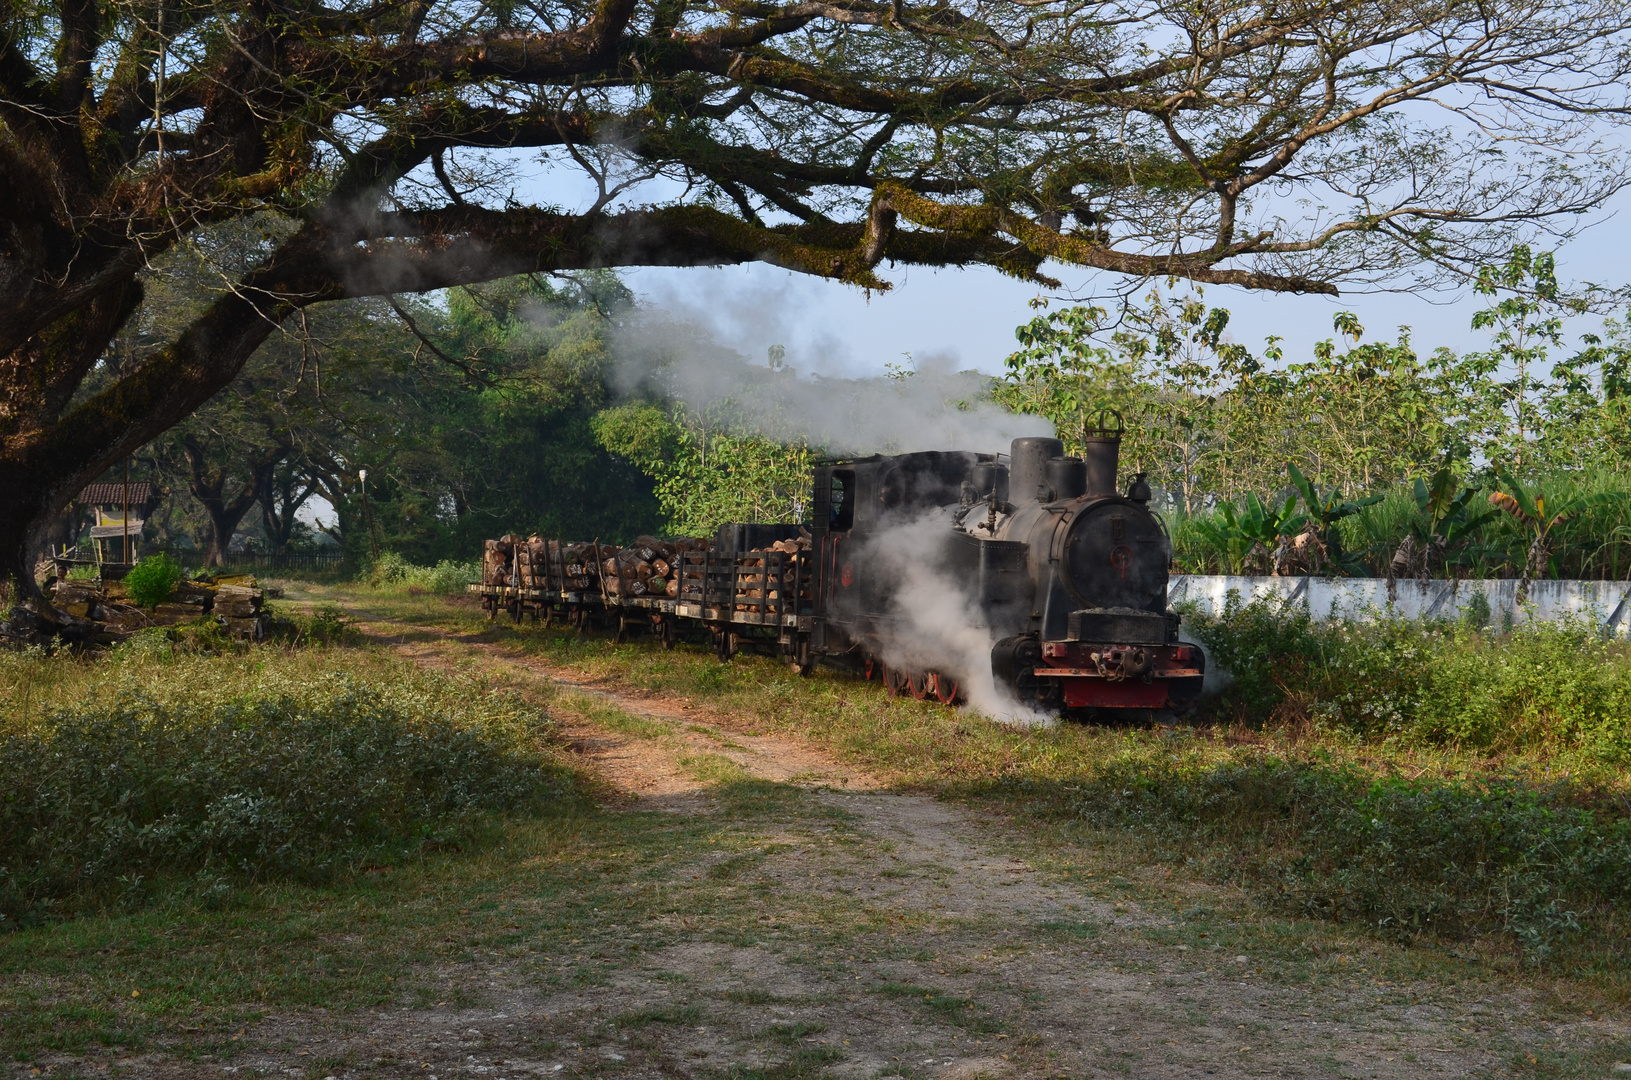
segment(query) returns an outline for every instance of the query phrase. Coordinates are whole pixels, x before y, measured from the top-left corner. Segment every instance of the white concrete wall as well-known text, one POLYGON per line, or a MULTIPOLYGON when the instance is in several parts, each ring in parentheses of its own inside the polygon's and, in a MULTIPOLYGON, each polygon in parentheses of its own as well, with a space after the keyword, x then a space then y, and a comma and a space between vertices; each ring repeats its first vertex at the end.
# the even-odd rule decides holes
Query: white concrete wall
POLYGON ((1544 580, 1531 583, 1526 603, 1520 608, 1516 599, 1518 580, 1397 581, 1395 597, 1389 598, 1386 579, 1175 575, 1169 581, 1168 604, 1191 604, 1211 614, 1222 611, 1231 590, 1239 593, 1241 602, 1278 597, 1303 608, 1317 621, 1337 617, 1365 618, 1391 614, 1401 617, 1461 618, 1481 594, 1488 606, 1491 625, 1498 627, 1532 620, 1555 621, 1569 615, 1589 619, 1616 636, 1631 636, 1631 581, 1544 580))

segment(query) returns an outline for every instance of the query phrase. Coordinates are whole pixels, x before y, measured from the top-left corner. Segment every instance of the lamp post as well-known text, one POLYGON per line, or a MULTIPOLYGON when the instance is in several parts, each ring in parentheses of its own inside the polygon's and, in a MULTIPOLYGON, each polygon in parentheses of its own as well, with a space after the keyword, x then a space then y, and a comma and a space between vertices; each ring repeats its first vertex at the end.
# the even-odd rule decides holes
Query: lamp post
POLYGON ((365 521, 369 534, 371 554, 373 560, 377 562, 379 557, 379 549, 374 522, 366 490, 367 469, 359 469, 359 478, 365 514, 365 521))

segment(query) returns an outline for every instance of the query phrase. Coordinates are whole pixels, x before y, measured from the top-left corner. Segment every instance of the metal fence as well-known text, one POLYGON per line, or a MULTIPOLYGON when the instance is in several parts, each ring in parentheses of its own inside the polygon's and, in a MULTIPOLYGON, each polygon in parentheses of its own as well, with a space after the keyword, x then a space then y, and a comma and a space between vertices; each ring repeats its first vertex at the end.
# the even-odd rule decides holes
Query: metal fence
POLYGON ((280 554, 239 552, 226 554, 225 563, 227 569, 269 572, 286 571, 309 573, 339 573, 352 569, 353 565, 345 554, 337 553, 306 553, 280 554))

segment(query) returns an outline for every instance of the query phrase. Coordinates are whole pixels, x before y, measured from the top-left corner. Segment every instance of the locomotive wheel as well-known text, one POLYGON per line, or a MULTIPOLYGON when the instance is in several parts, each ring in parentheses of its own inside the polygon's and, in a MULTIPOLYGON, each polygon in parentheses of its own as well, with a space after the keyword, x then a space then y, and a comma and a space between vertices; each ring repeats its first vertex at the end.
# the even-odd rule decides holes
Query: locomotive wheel
POLYGON ((932 682, 931 689, 935 699, 945 705, 952 705, 958 700, 960 693, 960 685, 956 680, 939 673, 935 673, 931 676, 932 682))
POLYGON ((886 665, 882 665, 882 678, 887 694, 892 697, 899 697, 905 686, 905 681, 900 672, 886 665))
POLYGON ((924 700, 931 696, 932 679, 931 675, 920 672, 907 676, 907 685, 912 697, 917 700, 924 700))
POLYGON ((872 681, 880 676, 880 667, 874 659, 868 658, 863 663, 862 673, 864 681, 872 681))

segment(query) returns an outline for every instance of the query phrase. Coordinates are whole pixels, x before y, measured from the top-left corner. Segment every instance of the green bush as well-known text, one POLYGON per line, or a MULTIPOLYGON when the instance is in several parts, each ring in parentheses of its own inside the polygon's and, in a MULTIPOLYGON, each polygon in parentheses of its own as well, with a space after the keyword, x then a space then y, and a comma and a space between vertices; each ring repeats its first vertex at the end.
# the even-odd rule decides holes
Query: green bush
POLYGON ((127 572, 124 582, 128 598, 139 607, 152 608, 169 599, 182 576, 182 568, 164 552, 144 558, 127 572))
POLYGON ((1589 767, 1619 766, 1631 761, 1631 651, 1624 643, 1604 638, 1585 622, 1534 623, 1501 635, 1459 623, 1390 619, 1313 622, 1305 611, 1262 601, 1229 607, 1222 617, 1188 616, 1185 623, 1206 647, 1211 663, 1232 672, 1235 684, 1206 707, 1212 719, 1258 726, 1310 724, 1365 739, 1391 739, 1401 744, 1511 754, 1541 752, 1589 767))
POLYGON ((443 560, 433 567, 423 567, 412 564, 397 553, 385 551, 371 565, 364 576, 365 583, 376 588, 404 588, 444 595, 462 593, 466 585, 480 580, 479 567, 473 563, 457 563, 450 560, 443 560))
POLYGON ((1539 790, 1511 779, 1474 782, 1410 781, 1348 767, 1246 751, 1223 763, 1201 752, 1173 754, 1167 747, 1128 752, 1066 788, 1073 813, 1094 823, 1150 830, 1213 869, 1268 891, 1281 905, 1307 915, 1365 922, 1387 934, 1465 936, 1492 932, 1510 934, 1532 959, 1542 959, 1592 926, 1613 920, 1613 910, 1631 898, 1631 822, 1607 812, 1570 804, 1566 790, 1539 790))
POLYGON ((107 676, 124 682, 124 692, 106 703, 54 708, 42 717, 13 721, 0 739, 0 926, 64 914, 116 898, 140 901, 185 879, 229 883, 281 878, 321 881, 355 866, 401 858, 430 846, 461 843, 479 834, 493 815, 536 810, 565 792, 568 778, 545 751, 546 721, 536 711, 474 689, 464 680, 399 672, 387 680, 327 673, 304 677, 245 668, 232 695, 211 697, 209 661, 161 656, 163 641, 139 641, 111 660, 107 676), (132 682, 152 684, 155 662, 175 669, 162 699, 131 688, 132 682))

